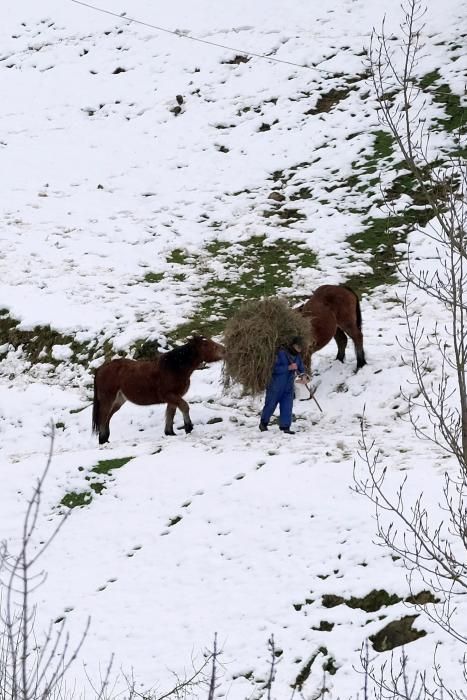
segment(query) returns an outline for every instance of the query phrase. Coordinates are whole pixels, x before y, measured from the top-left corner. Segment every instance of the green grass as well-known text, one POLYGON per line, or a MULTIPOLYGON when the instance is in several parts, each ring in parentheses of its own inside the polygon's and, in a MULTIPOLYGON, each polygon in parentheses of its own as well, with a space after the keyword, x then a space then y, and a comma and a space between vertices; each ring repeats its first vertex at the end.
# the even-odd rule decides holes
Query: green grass
POLYGON ((329 91, 320 95, 318 99, 315 107, 304 113, 308 115, 315 115, 329 112, 340 102, 346 99, 350 93, 351 87, 338 89, 334 88, 329 91))
POLYGON ((72 354, 69 361, 86 366, 97 348, 97 343, 83 343, 76 341, 72 335, 62 334, 48 326, 37 326, 30 330, 21 330, 19 326, 20 322, 10 316, 8 310, 2 309, 0 313, 0 345, 9 344, 16 349, 22 348, 26 358, 32 363, 49 363, 55 367, 62 361, 55 359, 52 355, 52 346, 57 345, 65 345, 70 347, 72 354))
POLYGON ((425 75, 420 82, 420 87, 425 91, 433 95, 434 102, 442 106, 446 116, 437 120, 435 124, 439 129, 450 133, 457 132, 462 134, 466 134, 467 120, 467 108, 461 104, 461 97, 453 93, 448 84, 441 82, 441 76, 438 69, 425 75))
POLYGON ((125 457, 99 461, 96 466, 91 469, 85 479, 89 484, 89 490, 65 493, 59 504, 70 509, 73 508, 87 506, 92 502, 94 495, 99 495, 106 489, 109 479, 96 479, 95 475, 110 477, 113 471, 121 468, 130 461, 134 457, 125 457))
MULTIPOLYGON (((427 204, 427 198, 412 174, 405 172, 397 176, 385 190, 383 199, 375 192, 379 183, 379 177, 368 179, 368 175, 376 174, 389 168, 400 170, 404 168, 404 163, 394 163, 395 147, 394 140, 391 134, 379 130, 375 132, 372 152, 365 155, 360 163, 354 163, 354 173, 344 181, 344 185, 351 191, 368 194, 370 204, 376 204, 383 207, 384 201, 395 202, 403 195, 409 196, 413 202, 399 212, 377 217, 367 217, 363 219, 364 226, 362 230, 348 237, 347 242, 351 244, 354 260, 362 260, 371 268, 369 272, 348 277, 346 283, 360 294, 370 293, 376 287, 385 284, 394 284, 397 279, 397 269, 402 260, 403 254, 397 250, 397 245, 406 240, 408 232, 419 227, 424 227, 433 216, 433 211, 427 204)), ((369 207, 351 210, 365 217, 369 207)), ((432 194, 439 199, 443 194, 432 190, 432 194)), ((427 167, 421 174, 429 175, 427 167)), ((334 187, 338 187, 343 183, 339 183, 334 187)))
POLYGON ((316 255, 302 243, 287 239, 280 239, 270 242, 262 234, 240 242, 235 246, 225 242, 216 240, 206 245, 206 254, 221 261, 225 270, 225 280, 211 275, 200 295, 201 301, 196 312, 189 321, 177 327, 170 335, 171 340, 182 339, 194 332, 201 332, 210 335, 215 335, 221 332, 227 319, 243 301, 276 295, 280 288, 286 289, 292 287, 295 267, 315 267, 317 260, 316 255), (291 256, 295 258, 292 264, 291 256))
POLYGON ((421 606, 440 601, 429 591, 424 590, 415 595, 412 595, 404 599, 395 594, 391 594, 383 589, 374 589, 367 594, 361 597, 352 597, 345 599, 344 597, 332 594, 324 594, 322 597, 322 606, 326 608, 332 608, 343 604, 352 609, 360 609, 369 613, 378 611, 383 607, 395 605, 403 600, 407 603, 421 606))
POLYGON ((264 210, 262 215, 267 219, 276 218, 280 221, 281 225, 287 227, 300 221, 306 220, 306 216, 296 208, 284 207, 281 205, 275 205, 272 209, 264 210))
POLYGON ((179 248, 172 250, 170 254, 169 254, 166 259, 168 263, 179 264, 183 264, 181 265, 187 264, 191 261, 192 257, 187 251, 179 248))
POLYGON ((91 469, 91 473, 110 475, 113 470, 118 469, 122 467, 130 461, 134 457, 126 457, 124 458, 117 458, 106 460, 99 461, 97 465, 91 469))
POLYGON ((148 283, 153 284, 160 282, 164 277, 166 273, 158 273, 148 272, 144 277, 144 281, 148 283))
POLYGON ((61 505, 66 507, 70 509, 78 507, 82 507, 89 504, 92 500, 92 493, 89 491, 83 491, 81 492, 70 492, 65 495, 60 502, 61 505))
POLYGON ((406 616, 388 623, 385 627, 375 634, 369 637, 375 651, 380 652, 387 652, 399 646, 404 646, 423 637, 427 634, 425 630, 418 630, 413 628, 413 624, 418 616, 412 615, 406 616))
POLYGON ((329 653, 327 648, 323 646, 320 646, 317 651, 313 653, 306 664, 302 668, 291 687, 301 693, 301 692, 306 681, 309 677, 313 666, 316 660, 319 656, 323 656, 325 660, 322 666, 323 671, 329 673, 329 675, 334 675, 339 668, 335 665, 335 660, 329 653))
POLYGON ((422 90, 430 93, 433 97, 435 103, 442 106, 445 113, 445 117, 437 119, 434 126, 435 130, 444 131, 454 135, 454 148, 449 150, 449 155, 453 157, 467 158, 467 147, 461 143, 462 139, 467 134, 467 107, 461 103, 461 97, 453 93, 448 84, 442 82, 441 76, 438 70, 434 70, 423 77, 419 83, 422 90))
POLYGON ((373 146, 373 154, 364 158, 370 163, 377 165, 379 161, 390 159, 394 154, 394 140, 391 134, 382 130, 375 131, 375 138, 373 146))
MULTIPOLYGON (((372 268, 370 272, 349 277, 346 282, 360 294, 370 292, 376 287, 382 284, 393 284, 397 279, 397 268, 402 259, 402 254, 396 250, 398 244, 405 241, 409 231, 425 226, 433 216, 433 211, 428 205, 427 196, 412 174, 405 172, 396 177, 384 193, 384 200, 394 203, 403 195, 409 196, 412 200, 410 204, 397 214, 393 213, 389 216, 371 217, 364 219, 364 229, 346 239, 353 248, 355 260, 361 259, 372 268)), ((379 182, 378 173, 389 168, 404 169, 405 163, 394 163, 395 143, 391 134, 382 130, 375 131, 372 151, 364 156, 360 161, 353 164, 354 170, 353 174, 343 182, 338 182, 327 188, 329 192, 344 184, 351 192, 366 193, 371 197, 370 202, 383 206, 384 201, 374 194, 379 182), (375 178, 367 177, 374 174, 375 178)), ((461 98, 453 93, 447 84, 442 82, 440 74, 437 70, 426 75, 420 82, 421 89, 433 95, 434 102, 442 106, 446 116, 437 120, 434 128, 457 136, 466 133, 467 110, 461 103, 461 98)), ((430 194, 442 203, 445 193, 440 190, 440 186, 432 186, 429 182, 429 165, 420 171, 425 175, 430 194)), ((467 156, 465 147, 458 146, 448 155, 467 156)), ((363 208, 355 212, 364 215, 369 209, 363 208)))

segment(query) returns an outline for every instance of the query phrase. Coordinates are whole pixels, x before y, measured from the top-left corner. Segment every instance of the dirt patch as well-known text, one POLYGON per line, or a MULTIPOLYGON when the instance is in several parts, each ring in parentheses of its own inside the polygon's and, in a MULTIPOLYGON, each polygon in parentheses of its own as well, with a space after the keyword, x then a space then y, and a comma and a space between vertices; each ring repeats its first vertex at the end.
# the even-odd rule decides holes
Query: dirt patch
POLYGON ((351 88, 333 89, 319 97, 315 107, 305 112, 306 115, 313 115, 330 112, 336 105, 347 98, 350 92, 351 88))
POLYGON ((369 637, 375 651, 380 652, 388 651, 397 647, 405 645, 418 639, 426 636, 426 631, 413 629, 413 625, 418 616, 412 615, 388 623, 384 628, 374 635, 369 637))

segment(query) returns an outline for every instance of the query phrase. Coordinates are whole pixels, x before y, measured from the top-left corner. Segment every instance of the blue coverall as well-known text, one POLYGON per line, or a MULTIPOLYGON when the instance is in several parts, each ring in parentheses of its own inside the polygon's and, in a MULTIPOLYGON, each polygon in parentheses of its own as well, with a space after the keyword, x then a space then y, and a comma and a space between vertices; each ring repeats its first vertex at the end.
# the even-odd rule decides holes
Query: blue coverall
POLYGON ((289 429, 292 422, 292 413, 294 394, 294 378, 297 371, 299 375, 306 372, 300 354, 293 352, 289 352, 281 348, 277 353, 277 357, 272 372, 272 377, 266 391, 265 402, 263 410, 261 414, 261 423, 267 426, 270 419, 278 403, 280 410, 280 429, 289 429), (288 368, 291 363, 296 363, 298 370, 289 370, 288 368))

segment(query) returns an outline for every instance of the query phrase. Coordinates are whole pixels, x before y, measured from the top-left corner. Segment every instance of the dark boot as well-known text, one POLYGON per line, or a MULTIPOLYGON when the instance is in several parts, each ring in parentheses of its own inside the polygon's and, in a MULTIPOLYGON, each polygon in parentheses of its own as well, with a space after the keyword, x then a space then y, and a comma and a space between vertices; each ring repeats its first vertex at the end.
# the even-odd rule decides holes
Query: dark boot
POLYGON ((262 432, 269 430, 267 424, 260 422, 259 426, 259 430, 262 432))
POLYGON ((284 433, 294 435, 295 433, 295 431, 293 431, 289 428, 281 427, 280 430, 284 433))

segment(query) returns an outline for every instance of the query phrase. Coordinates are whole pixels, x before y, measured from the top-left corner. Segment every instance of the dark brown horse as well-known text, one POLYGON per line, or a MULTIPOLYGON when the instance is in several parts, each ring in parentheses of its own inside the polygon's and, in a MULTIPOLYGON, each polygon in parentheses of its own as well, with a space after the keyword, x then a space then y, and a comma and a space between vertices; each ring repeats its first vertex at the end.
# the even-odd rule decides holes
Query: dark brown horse
POLYGON ((311 349, 311 354, 320 350, 334 337, 338 347, 337 359, 344 362, 348 336, 353 340, 357 362, 357 371, 366 364, 363 346, 362 319, 359 299, 356 293, 348 287, 332 285, 323 285, 316 289, 310 298, 302 305, 298 309, 302 315, 310 319, 313 341, 311 349))
POLYGON ((165 435, 175 435, 173 427, 175 413, 177 408, 182 412, 186 434, 193 430, 188 403, 182 398, 189 388, 191 374, 204 363, 209 363, 221 360, 224 356, 224 347, 210 339, 196 335, 185 344, 161 355, 153 360, 114 359, 98 368, 95 374, 92 424, 93 432, 98 433, 100 445, 107 442, 110 434, 109 425, 111 418, 127 400, 138 405, 167 404, 165 426, 165 435))

